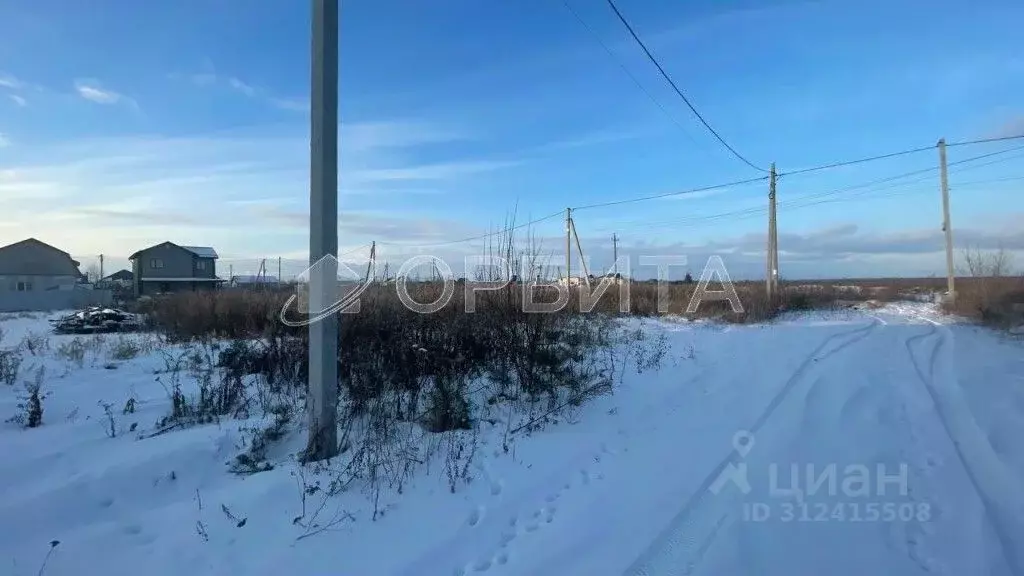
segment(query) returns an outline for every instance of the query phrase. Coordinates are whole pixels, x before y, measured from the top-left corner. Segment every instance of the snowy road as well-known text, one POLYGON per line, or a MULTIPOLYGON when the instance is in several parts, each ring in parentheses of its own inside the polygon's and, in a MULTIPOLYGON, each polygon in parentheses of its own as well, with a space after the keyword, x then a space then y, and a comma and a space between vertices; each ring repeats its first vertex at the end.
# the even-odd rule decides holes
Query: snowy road
MULTIPOLYGON (((382 503, 388 514, 369 522, 364 495, 351 493, 340 504, 362 519, 338 531, 298 541, 290 521, 299 511, 294 482, 287 467, 243 479, 223 472, 235 439, 225 428, 212 425, 138 441, 128 436, 106 439, 95 402, 131 392, 155 419, 164 412, 162 387, 153 383, 153 360, 127 364, 115 372, 89 367, 57 386, 47 408, 51 423, 35 431, 0 429, 0 566, 9 557, 17 575, 36 574, 48 540, 60 539, 61 547, 46 564, 46 575, 98 574, 307 574, 441 576, 484 574, 620 576, 873 575, 1024 576, 1024 347, 980 328, 945 323, 923 306, 907 305, 873 311, 799 317, 764 326, 722 326, 666 321, 647 324, 648 332, 666 334, 670 352, 659 372, 628 370, 615 394, 588 403, 575 418, 516 440, 510 453, 502 451, 502 426, 483 430, 471 484, 452 495, 437 468, 382 503), (220 518, 219 504, 249 518, 243 529, 220 518)), ((14 399, 3 396, 0 408, 9 412, 14 399)))
MULTIPOLYGON (((681 385, 650 391, 649 401, 621 411, 615 430, 564 462, 559 473, 478 512, 473 526, 407 567, 403 574, 415 575, 447 558, 478 556, 457 573, 682 575, 961 574, 1024 574, 1024 541, 1021 470, 1012 471, 992 443, 1007 444, 981 427, 959 385, 973 383, 974 364, 961 362, 959 341, 991 337, 971 328, 942 326, 924 317, 883 315, 836 322, 798 323, 763 329, 736 328, 699 334, 698 372, 681 385)), ((1005 401, 1015 401, 1018 432, 1024 399, 1018 383, 1004 373, 1005 401)))

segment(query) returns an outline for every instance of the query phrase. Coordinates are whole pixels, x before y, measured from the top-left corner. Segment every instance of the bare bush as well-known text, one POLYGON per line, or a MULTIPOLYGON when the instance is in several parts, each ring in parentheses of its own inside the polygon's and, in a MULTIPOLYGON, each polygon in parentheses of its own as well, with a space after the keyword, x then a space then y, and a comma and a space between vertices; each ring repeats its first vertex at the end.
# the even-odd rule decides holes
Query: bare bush
POLYGON ((35 428, 42 425, 44 411, 43 402, 51 394, 42 390, 45 377, 45 366, 39 366, 36 370, 33 379, 24 381, 24 393, 19 397, 18 412, 7 421, 28 428, 35 428))
POLYGON ((16 382, 19 374, 19 370, 22 363, 22 355, 16 350, 0 350, 0 382, 8 386, 13 386, 16 382))
POLYGON ((976 278, 1000 278, 1012 275, 1013 258, 1011 253, 1001 246, 995 250, 989 251, 984 251, 979 248, 969 246, 963 249, 961 256, 963 263, 960 273, 976 278))
POLYGON ((86 341, 81 338, 77 337, 72 340, 59 344, 55 352, 56 357, 65 361, 79 368, 84 366, 87 348, 86 341))
POLYGON ((18 347, 33 356, 44 356, 50 349, 50 339, 44 334, 30 332, 24 336, 18 347))
POLYGON ((946 302, 945 309, 949 312, 977 320, 986 325, 1001 328, 1011 328, 1024 322, 1024 277, 1014 275, 1012 268, 1013 260, 1011 254, 1001 247, 996 250, 988 252, 969 247, 963 250, 961 273, 969 276, 958 280, 955 297, 952 302, 946 302))
POLYGON ((137 340, 131 337, 127 337, 122 335, 117 338, 111 345, 110 350, 110 358, 115 360, 124 361, 133 359, 139 355, 142 351, 142 347, 137 340))
POLYGON ((216 356, 219 349, 218 345, 204 343, 186 347, 176 355, 162 350, 165 366, 157 380, 164 386, 171 404, 171 413, 157 423, 159 427, 190 425, 216 422, 223 416, 229 415, 242 416, 247 409, 248 401, 245 386, 233 373, 219 371, 216 356), (190 393, 194 387, 195 393, 190 393))

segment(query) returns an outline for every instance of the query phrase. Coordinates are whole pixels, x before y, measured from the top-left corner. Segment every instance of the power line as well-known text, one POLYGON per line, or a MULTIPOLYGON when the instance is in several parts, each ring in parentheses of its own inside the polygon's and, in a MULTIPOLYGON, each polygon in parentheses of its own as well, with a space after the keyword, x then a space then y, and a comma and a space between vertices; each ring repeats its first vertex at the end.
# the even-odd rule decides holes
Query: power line
MULTIPOLYGON (((830 191, 808 195, 796 199, 806 199, 826 197, 845 193, 850 191, 873 186, 918 175, 929 175, 940 168, 938 165, 930 167, 911 171, 900 174, 842 188, 830 191)), ((1024 146, 1021 146, 988 153, 948 163, 948 167, 956 166, 1022 149, 1024 149, 1024 146)), ((975 168, 990 164, 989 163, 967 167, 966 169, 975 168)), ((1007 159, 1002 159, 995 162, 1004 161, 1007 159)))
POLYGON ((649 91, 618 57, 612 49, 602 40, 600 36, 581 16, 571 5, 569 0, 562 0, 562 3, 573 16, 591 35, 594 39, 605 51, 609 56, 618 66, 647 97, 696 147, 697 143, 680 121, 649 91))
POLYGON ((608 4, 615 13, 619 20, 626 28, 634 40, 641 48, 663 77, 670 85, 691 111, 712 135, 728 150, 737 158, 750 167, 761 172, 769 172, 754 164, 738 152, 730 145, 723 138, 704 118, 691 103, 687 97, 671 78, 641 39, 616 5, 613 0, 606 0, 608 4))
POLYGON ((520 224, 495 231, 476 236, 429 244, 417 244, 410 246, 416 248, 429 248, 469 242, 485 239, 505 234, 543 222, 559 216, 564 215, 564 211, 560 210, 549 215, 520 224))
MULTIPOLYGON (((807 194, 780 201, 778 207, 789 209, 803 208, 815 205, 841 201, 856 200, 866 195, 883 191, 894 187, 917 183, 932 177, 933 173, 939 169, 938 165, 920 169, 823 192, 807 194), (867 188, 847 198, 831 198, 839 195, 848 193, 867 188), (895 182, 914 176, 919 177, 906 182, 895 182), (895 183, 881 188, 876 188, 879 184, 895 183)), ((743 219, 764 214, 768 210, 763 205, 702 216, 697 215, 679 219, 651 222, 636 222, 646 229, 713 221, 724 219, 743 219)), ((948 163, 947 166, 957 166, 1023 149, 1024 145, 1003 150, 984 154, 948 163)), ((1017 158, 1013 156, 981 164, 964 167, 950 172, 957 173, 1017 158)), ((959 184, 962 186, 989 183, 984 181, 978 181, 959 184)), ((620 229, 625 224, 630 223, 620 221, 615 225, 620 229)), ((1000 179, 1008 181, 1024 177, 1000 179)), ((890 194, 886 196, 896 196, 900 194, 890 194)))
POLYGON ((955 187, 959 187, 975 185, 999 183, 1024 180, 1024 176, 1013 176, 1011 177, 1007 177, 984 180, 980 180, 965 182, 961 182, 955 183, 955 187))
POLYGON ((911 149, 890 153, 857 159, 837 162, 796 170, 780 173, 779 177, 809 173, 819 171, 863 163, 902 156, 921 152, 935 150, 935 145, 911 149))
POLYGON ((770 177, 761 177, 713 185, 685 190, 629 199, 618 200, 573 207, 573 211, 625 204, 682 195, 708 191, 764 181, 770 177))
MULTIPOLYGON (((844 161, 839 161, 797 170, 789 171, 780 173, 778 177, 803 174, 875 161, 928 151, 934 150, 936 147, 932 145, 867 157, 844 161)), ((981 139, 952 143, 948 143, 947 147, 970 145, 998 142, 1013 140, 1024 138, 1024 134, 1020 135, 981 139)))
POLYGON ((982 139, 952 143, 947 143, 947 148, 951 147, 969 145, 1006 141, 1020 139, 1024 138, 1024 134, 1018 134, 1020 135, 1015 135, 982 139))
MULTIPOLYGON (((641 197, 596 203, 572 207, 574 211, 619 205, 709 191, 766 181, 769 177, 765 176, 736 181, 641 197)), ((780 206, 789 206, 795 202, 819 199, 914 176, 931 173, 939 169, 937 165, 834 190, 807 195, 780 202, 780 206)), ((413 247, 421 248, 445 246, 481 240, 505 234, 562 216, 564 212, 560 210, 546 216, 499 230, 470 237, 430 244, 418 244, 413 247)), ((726 217, 752 215, 765 211, 764 207, 755 207, 746 209, 707 216, 698 216, 677 221, 679 223, 719 219, 726 217)), ((1024 145, 976 156, 948 163, 950 167, 972 162, 1023 149, 1024 145)), ((1005 158, 993 162, 964 168, 969 169, 980 167, 1013 158, 1005 158)), ((368 247, 367 244, 344 254, 350 254, 368 247)), ((905 151, 894 155, 906 154, 914 151, 905 151)), ((978 141, 960 144, 982 143, 978 141)), ((1015 138, 1002 138, 1006 140, 1015 138)))
MULTIPOLYGON (((807 168, 780 173, 778 177, 802 174, 875 161, 928 151, 935 150, 936 146, 932 145, 867 157, 844 161, 839 161, 807 168)), ((1014 140, 1024 138, 1024 134, 1018 135, 965 141, 953 143, 947 143, 947 148, 950 147, 990 143, 1014 140)))

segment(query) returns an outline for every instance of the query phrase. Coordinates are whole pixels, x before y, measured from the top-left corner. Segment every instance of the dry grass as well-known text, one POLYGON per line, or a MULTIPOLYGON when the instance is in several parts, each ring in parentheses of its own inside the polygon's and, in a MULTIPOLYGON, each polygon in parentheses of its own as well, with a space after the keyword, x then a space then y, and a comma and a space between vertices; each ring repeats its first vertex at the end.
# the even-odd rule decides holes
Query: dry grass
POLYGON ((975 320, 983 324, 998 328, 1011 328, 1024 324, 1024 277, 1013 276, 1007 277, 965 278, 957 280, 955 301, 944 306, 947 312, 975 320))
MULTIPOLYGON (((655 282, 633 282, 628 287, 628 296, 617 285, 610 285, 587 312, 597 316, 625 314, 642 316, 677 315, 692 318, 709 318, 738 323, 766 321, 783 311, 829 308, 844 300, 887 299, 897 295, 895 290, 880 295, 877 291, 866 291, 861 294, 849 293, 828 284, 783 286, 782 293, 770 302, 763 282, 737 282, 735 288, 742 310, 734 311, 728 300, 707 293, 693 313, 687 313, 698 284, 667 283, 660 294, 655 282), (628 300, 627 311, 623 312, 623 299, 628 300)), ((214 338, 255 338, 271 334, 303 334, 305 329, 290 329, 280 324, 279 315, 290 294, 283 292, 215 291, 168 295, 149 302, 141 311, 146 313, 151 324, 171 339, 182 340, 214 338)), ((457 282, 453 296, 444 307, 431 314, 421 314, 407 309, 399 299, 394 284, 375 284, 361 295, 359 313, 343 315, 342 325, 357 326, 383 316, 400 318, 411 326, 429 325, 462 326, 469 323, 507 321, 526 322, 536 316, 575 316, 581 314, 581 288, 572 287, 567 305, 555 314, 534 314, 523 311, 525 285, 513 285, 497 290, 477 290, 475 311, 467 315, 466 286, 457 282)), ((426 303, 438 300, 444 288, 440 282, 421 282, 408 284, 408 293, 415 302, 426 303)), ((555 288, 534 288, 532 303, 552 303, 559 297, 555 288)), ((287 314, 295 318, 301 316, 293 310, 287 314)), ((722 288, 711 284, 710 290, 722 288)))

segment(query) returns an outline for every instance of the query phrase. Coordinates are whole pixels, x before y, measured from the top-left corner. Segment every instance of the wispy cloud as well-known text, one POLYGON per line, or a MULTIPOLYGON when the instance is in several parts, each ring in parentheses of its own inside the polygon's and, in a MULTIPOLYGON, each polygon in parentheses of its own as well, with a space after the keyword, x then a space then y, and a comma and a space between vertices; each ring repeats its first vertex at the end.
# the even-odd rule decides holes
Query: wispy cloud
POLYGON ((81 97, 95 103, 105 105, 112 105, 122 103, 133 105, 135 104, 133 100, 113 90, 102 87, 101 83, 93 79, 80 79, 75 81, 74 86, 76 93, 81 97))
POLYGON ((1010 119, 997 129, 993 135, 995 137, 1004 137, 1024 135, 1024 114, 1010 119))
POLYGON ((347 179, 351 182, 360 184, 372 182, 416 181, 439 180, 445 180, 503 169, 519 165, 519 161, 499 161, 481 160, 460 162, 417 165, 399 168, 385 168, 358 170, 348 174, 347 179))
POLYGON ((655 130, 633 128, 626 129, 609 129, 597 131, 574 137, 558 140, 541 145, 534 149, 535 152, 555 151, 596 146, 621 142, 650 136, 655 130))
POLYGON ((237 91, 250 97, 255 97, 258 93, 257 89, 244 82, 237 78, 232 77, 227 79, 229 86, 237 91))
POLYGON ((282 97, 265 88, 256 86, 235 76, 218 74, 211 63, 207 62, 205 66, 207 71, 190 74, 173 73, 168 76, 174 80, 184 80, 196 86, 206 88, 219 86, 237 93, 249 98, 258 99, 274 107, 284 110, 303 112, 309 109, 308 99, 296 97, 282 97))
POLYGON ((5 134, 1 133, 0 134, 0 148, 6 147, 11 145, 11 141, 10 140, 5 134))
POLYGON ((25 83, 12 75, 4 73, 0 73, 0 87, 15 90, 25 88, 25 83))
MULTIPOLYGON (((0 157, 0 195, 6 199, 0 221, 0 243, 19 240, 30 234, 43 234, 79 253, 111 252, 116 246, 142 244, 186 236, 236 254, 277 254, 295 250, 305 244, 303 227, 308 223, 309 172, 308 139, 303 130, 282 131, 268 128, 181 137, 137 136, 94 138, 39 145, 21 143, 0 157)), ((342 125, 342 165, 346 167, 338 190, 343 197, 374 195, 373 203, 346 201, 346 241, 393 238, 408 242, 433 240, 462 231, 463 225, 415 216, 415 211, 425 208, 424 202, 398 203, 394 195, 459 190, 471 178, 515 163, 457 155, 427 163, 416 155, 419 146, 466 138, 462 131, 424 121, 377 121, 342 125), (360 204, 383 211, 396 204, 395 211, 359 216, 360 204)))
POLYGON ((40 87, 33 85, 18 78, 10 74, 0 72, 0 90, 6 92, 7 98, 18 106, 23 107, 27 105, 28 101, 20 92, 32 90, 39 90, 40 87))

